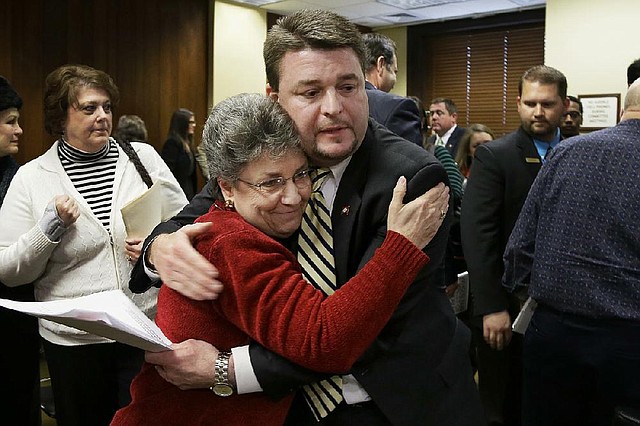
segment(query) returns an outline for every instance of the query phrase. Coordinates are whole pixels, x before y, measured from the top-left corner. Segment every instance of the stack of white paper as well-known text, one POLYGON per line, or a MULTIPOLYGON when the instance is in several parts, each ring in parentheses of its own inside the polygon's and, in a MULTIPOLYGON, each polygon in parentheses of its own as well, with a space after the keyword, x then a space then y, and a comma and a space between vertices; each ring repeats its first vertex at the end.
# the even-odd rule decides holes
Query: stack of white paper
POLYGON ((171 349, 172 343, 152 321, 120 290, 112 290, 72 299, 43 302, 22 302, 0 299, 0 306, 25 313, 79 329, 94 334, 98 335, 149 351, 157 352, 171 349))

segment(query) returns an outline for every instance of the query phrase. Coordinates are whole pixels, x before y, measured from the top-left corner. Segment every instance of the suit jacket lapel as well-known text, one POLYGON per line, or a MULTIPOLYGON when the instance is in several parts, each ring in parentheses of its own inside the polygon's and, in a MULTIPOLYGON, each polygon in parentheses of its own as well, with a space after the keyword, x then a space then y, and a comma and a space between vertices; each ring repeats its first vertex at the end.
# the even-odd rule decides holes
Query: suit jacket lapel
POLYGON ((370 144, 369 140, 371 130, 369 126, 363 143, 353 155, 341 179, 333 205, 332 216, 333 237, 337 284, 340 286, 346 282, 349 262, 350 242, 355 240, 352 235, 356 232, 356 220, 359 214, 362 203, 362 195, 366 181, 370 152, 370 144))
POLYGON ((522 161, 527 166, 526 168, 533 183, 542 165, 542 160, 539 155, 532 138, 520 127, 518 130, 518 137, 516 143, 517 147, 520 149, 522 161), (537 162, 532 162, 532 159, 537 159, 537 162))

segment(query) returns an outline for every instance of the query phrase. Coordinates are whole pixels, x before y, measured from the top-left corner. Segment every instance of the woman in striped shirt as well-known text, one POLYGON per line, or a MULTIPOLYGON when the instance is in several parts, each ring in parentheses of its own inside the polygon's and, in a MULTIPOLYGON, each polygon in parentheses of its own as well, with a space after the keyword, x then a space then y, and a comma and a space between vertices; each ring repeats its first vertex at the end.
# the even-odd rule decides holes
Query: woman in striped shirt
MULTIPOLYGON (((155 315, 157 291, 133 296, 128 289, 129 273, 138 254, 141 239, 127 239, 120 208, 143 193, 157 180, 166 181, 166 206, 175 213, 186 204, 186 199, 176 180, 152 146, 142 143, 121 143, 111 138, 113 110, 118 104, 119 92, 111 77, 103 72, 83 65, 65 65, 50 73, 45 82, 45 128, 57 139, 46 153, 21 167, 12 181, 0 212, 0 280, 11 287, 34 282, 36 301, 68 299, 108 290, 121 289, 151 318, 155 315)), ((143 362, 143 351, 69 327, 41 319, 40 330, 51 375, 58 425, 107 425, 117 409, 129 403, 129 384, 143 362)))

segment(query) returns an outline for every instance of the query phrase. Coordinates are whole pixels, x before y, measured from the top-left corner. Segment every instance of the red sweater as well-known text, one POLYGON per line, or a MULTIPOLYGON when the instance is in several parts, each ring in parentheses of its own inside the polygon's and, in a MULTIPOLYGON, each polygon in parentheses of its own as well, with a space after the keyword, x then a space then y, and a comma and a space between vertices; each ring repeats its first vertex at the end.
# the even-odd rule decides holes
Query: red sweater
MULTIPOLYGON (((213 208, 199 222, 213 222, 211 231, 197 241, 196 248, 218 268, 225 290, 216 301, 193 301, 164 286, 160 290, 156 322, 171 341, 180 342, 191 338, 207 341, 222 350, 246 344, 253 340, 299 365, 321 372, 345 372, 369 346, 389 319, 405 292, 419 271, 428 261, 428 257, 400 234, 388 232, 385 240, 374 256, 358 274, 329 297, 304 281, 295 256, 282 245, 246 222, 235 212, 213 208)), ((275 401, 260 393, 233 396, 226 398, 217 397, 209 390, 182 391, 160 378, 152 366, 145 365, 131 385, 132 403, 117 413, 111 425, 261 425, 281 425, 286 417, 292 396, 275 401)))

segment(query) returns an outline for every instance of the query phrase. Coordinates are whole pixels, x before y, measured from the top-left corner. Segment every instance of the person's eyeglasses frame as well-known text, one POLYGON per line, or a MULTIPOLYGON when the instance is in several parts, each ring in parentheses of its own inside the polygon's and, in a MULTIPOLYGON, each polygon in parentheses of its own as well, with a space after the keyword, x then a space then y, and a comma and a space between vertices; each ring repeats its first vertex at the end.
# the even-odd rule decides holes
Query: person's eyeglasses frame
POLYGON ((250 186, 263 194, 270 195, 281 194, 286 186, 287 181, 291 180, 298 189, 304 189, 311 187, 312 181, 310 176, 311 168, 307 168, 297 172, 292 176, 288 178, 285 178, 281 176, 267 179, 256 183, 249 182, 238 177, 237 180, 250 186))

